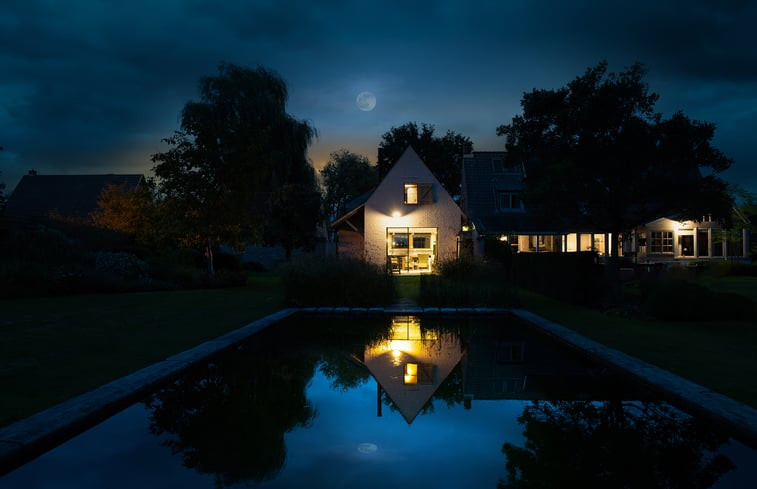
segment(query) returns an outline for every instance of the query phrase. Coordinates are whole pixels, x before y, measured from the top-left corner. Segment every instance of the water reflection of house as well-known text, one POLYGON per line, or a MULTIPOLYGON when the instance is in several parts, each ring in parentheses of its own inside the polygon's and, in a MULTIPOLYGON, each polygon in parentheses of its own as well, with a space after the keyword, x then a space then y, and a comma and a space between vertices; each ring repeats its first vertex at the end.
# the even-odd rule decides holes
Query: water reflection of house
POLYGON ((422 331, 419 318, 412 316, 395 316, 392 321, 392 330, 389 338, 366 347, 364 354, 364 363, 379 385, 396 406, 408 424, 412 422, 440 386, 460 361, 464 354, 459 336, 451 333, 439 333, 432 331, 422 331))
POLYGON ((528 400, 561 399, 567 400, 604 398, 609 395, 606 369, 549 338, 516 324, 511 323, 499 328, 495 337, 487 335, 474 335, 466 341, 467 351, 462 363, 464 397, 467 409, 473 400, 501 400, 505 399, 528 400))

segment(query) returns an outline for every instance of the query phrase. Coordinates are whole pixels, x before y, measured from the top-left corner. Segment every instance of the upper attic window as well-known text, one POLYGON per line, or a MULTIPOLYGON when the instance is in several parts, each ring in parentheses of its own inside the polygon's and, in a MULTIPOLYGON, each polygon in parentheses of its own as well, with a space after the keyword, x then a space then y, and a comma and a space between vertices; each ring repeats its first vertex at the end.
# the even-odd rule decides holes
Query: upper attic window
POLYGON ((433 204, 433 185, 429 183, 404 183, 404 203, 413 205, 422 204, 433 204))

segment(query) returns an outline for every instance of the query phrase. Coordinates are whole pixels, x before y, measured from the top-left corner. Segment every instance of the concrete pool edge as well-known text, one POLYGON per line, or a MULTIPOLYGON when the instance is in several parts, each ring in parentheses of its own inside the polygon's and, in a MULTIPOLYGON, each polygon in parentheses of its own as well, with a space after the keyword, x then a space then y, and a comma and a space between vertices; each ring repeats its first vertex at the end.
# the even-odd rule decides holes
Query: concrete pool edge
POLYGON ((299 312, 297 308, 288 308, 269 315, 161 361, 153 364, 26 418, 6 426, 0 429, 0 476, 25 463, 69 437, 102 421, 139 399, 156 386, 178 375, 190 366, 232 346, 261 330, 299 312))
POLYGON ((710 417, 723 424, 742 437, 742 441, 757 449, 757 409, 740 402, 627 354, 590 339, 571 329, 537 315, 527 310, 512 308, 511 314, 533 325, 543 332, 573 347, 602 362, 623 370, 632 376, 662 392, 696 412, 710 417))
POLYGON ((366 308, 323 307, 319 308, 294 308, 284 309, 145 368, 0 429, 0 476, 54 447, 61 441, 103 420, 139 399, 151 389, 177 375, 190 366, 234 345, 273 324, 299 313, 316 316, 325 315, 370 315, 415 314, 449 316, 497 316, 509 314, 527 322, 543 332, 605 363, 623 370, 690 407, 723 423, 744 437, 744 441, 753 447, 757 446, 757 410, 746 405, 626 354, 589 339, 568 328, 523 309, 511 308, 433 308, 411 307, 366 308))

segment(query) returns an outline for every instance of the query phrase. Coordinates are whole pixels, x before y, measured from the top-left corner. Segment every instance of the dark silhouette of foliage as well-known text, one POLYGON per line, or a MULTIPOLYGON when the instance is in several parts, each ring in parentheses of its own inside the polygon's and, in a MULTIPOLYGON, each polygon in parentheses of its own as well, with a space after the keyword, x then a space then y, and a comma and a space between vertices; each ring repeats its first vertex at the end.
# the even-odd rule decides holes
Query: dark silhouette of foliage
POLYGON ((241 348, 230 352, 217 362, 193 370, 153 395, 146 403, 151 411, 151 432, 164 438, 161 443, 182 457, 184 465, 201 473, 215 474, 217 487, 225 487, 244 482, 258 482, 275 477, 283 467, 286 459, 285 433, 299 426, 308 426, 315 416, 315 412, 306 398, 305 389, 314 372, 316 359, 302 352, 289 353, 273 349, 241 348))
POLYGON ((507 457, 508 479, 497 484, 500 489, 552 488, 557 487, 618 488, 708 488, 734 467, 730 459, 714 452, 727 440, 724 434, 712 431, 698 420, 673 409, 667 405, 658 403, 611 400, 602 402, 580 401, 535 401, 526 407, 518 420, 524 427, 525 443, 522 448, 506 442, 502 450, 507 457))
POLYGON ((679 111, 666 120, 653 110, 659 95, 649 92, 643 65, 637 63, 620 73, 607 73, 607 62, 602 62, 559 89, 537 89, 524 94, 521 102, 523 113, 514 117, 511 123, 497 127, 497 135, 506 136, 509 164, 526 163, 525 203, 532 212, 550 225, 566 229, 586 228, 613 232, 612 254, 617 257, 617 238, 619 234, 645 222, 673 213, 680 218, 699 218, 708 213, 721 218, 728 218, 732 201, 726 190, 726 184, 716 176, 733 162, 711 144, 715 128, 715 124, 690 119, 679 111))
POLYGON ((346 212, 346 204, 361 195, 370 190, 378 184, 377 168, 371 164, 367 158, 344 149, 330 153, 330 159, 320 172, 325 186, 324 205, 326 216, 329 220, 337 218, 346 212))
MULTIPOLYGON (((306 122, 296 120, 286 112, 287 86, 279 75, 265 68, 249 69, 230 64, 220 64, 218 76, 203 78, 200 83, 200 102, 187 102, 181 114, 181 129, 163 141, 172 147, 166 152, 153 155, 154 171, 158 179, 158 193, 167 203, 164 210, 177 224, 175 231, 185 245, 206 246, 210 273, 213 273, 211 249, 221 242, 236 247, 248 242, 261 242, 272 211, 278 208, 285 185, 312 185, 312 167, 306 156, 307 148, 315 136, 315 130, 306 122)), ((309 226, 299 226, 295 230, 305 230, 309 226)))
POLYGON ((398 127, 393 127, 387 132, 382 135, 382 140, 379 146, 377 164, 380 180, 384 177, 409 146, 413 148, 445 189, 452 196, 460 196, 463 154, 470 153, 474 148, 469 138, 450 130, 442 137, 434 137, 434 126, 423 123, 420 128, 415 122, 410 122, 398 127))
POLYGON ((273 193, 269 201, 269 220, 265 229, 265 241, 270 244, 281 244, 285 251, 285 258, 288 262, 291 258, 293 249, 299 247, 308 249, 312 247, 315 241, 316 227, 322 216, 321 201, 321 195, 312 168, 308 168, 311 176, 299 178, 297 182, 285 184, 273 193))

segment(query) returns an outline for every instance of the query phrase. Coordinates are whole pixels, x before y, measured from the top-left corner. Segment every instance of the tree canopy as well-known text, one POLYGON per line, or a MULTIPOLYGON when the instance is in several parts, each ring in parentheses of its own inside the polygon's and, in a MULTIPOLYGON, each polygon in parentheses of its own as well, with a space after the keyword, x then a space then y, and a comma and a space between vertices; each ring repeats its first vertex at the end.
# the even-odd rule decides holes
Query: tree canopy
MULTIPOLYGON (((186 244, 207 245, 208 251, 221 242, 234 246, 262 240, 282 189, 288 185, 316 187, 312 167, 306 156, 307 149, 317 132, 307 122, 296 120, 286 112, 287 88, 283 79, 274 72, 262 67, 251 69, 229 64, 220 64, 218 75, 204 78, 200 81, 200 100, 187 102, 182 111, 180 129, 164 141, 171 147, 168 151, 153 155, 154 171, 158 181, 158 195, 170 203, 165 208, 174 210, 176 219, 183 225, 180 234, 186 244)), ((321 210, 316 204, 309 215, 314 227, 321 210)))
POLYGON ((523 113, 514 117, 511 123, 497 127, 497 135, 507 137, 506 147, 510 163, 526 163, 526 205, 535 215, 554 225, 581 230, 597 230, 613 233, 613 256, 617 253, 617 234, 659 217, 698 218, 706 214, 727 218, 732 203, 724 183, 716 174, 731 166, 732 161, 711 144, 715 129, 715 124, 690 119, 680 111, 665 119, 654 108, 659 96, 649 91, 645 78, 645 67, 638 63, 619 73, 607 73, 607 62, 601 62, 560 89, 536 89, 524 94, 521 102, 523 113))
POLYGON ((376 186, 378 182, 377 171, 376 167, 372 165, 366 157, 354 153, 343 148, 330 154, 330 159, 320 172, 325 186, 324 207, 327 218, 332 219, 343 215, 346 211, 346 204, 352 200, 376 186))
POLYGON ((471 152, 474 148, 469 138, 450 130, 442 137, 434 136, 434 126, 423 123, 420 128, 415 122, 409 122, 401 126, 392 128, 382 135, 382 140, 379 145, 377 165, 380 179, 384 177, 404 152, 408 146, 412 146, 430 170, 449 194, 453 196, 460 196, 463 154, 471 152))

